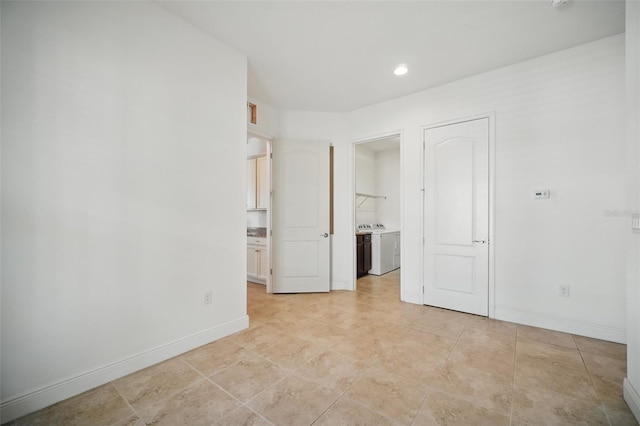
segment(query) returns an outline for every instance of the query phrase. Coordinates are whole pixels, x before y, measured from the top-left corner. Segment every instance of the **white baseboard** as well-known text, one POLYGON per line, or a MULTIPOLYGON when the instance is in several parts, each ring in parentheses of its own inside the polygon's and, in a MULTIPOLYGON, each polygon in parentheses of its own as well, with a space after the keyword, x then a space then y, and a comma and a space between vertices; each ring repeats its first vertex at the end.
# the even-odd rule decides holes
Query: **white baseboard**
POLYGON ((8 398, 0 403, 0 424, 5 423, 46 407, 134 372, 161 362, 247 328, 249 319, 246 315, 240 318, 157 347, 93 370, 42 388, 20 395, 8 398))
POLYGON ((637 421, 640 422, 640 394, 637 389, 635 389, 628 379, 629 378, 625 378, 623 384, 624 398, 626 402, 635 416, 637 421))
POLYGON ((507 321, 532 326, 589 337, 619 343, 626 344, 626 329, 605 326, 570 320, 549 316, 528 313, 510 309, 500 308, 495 308, 495 319, 507 321))

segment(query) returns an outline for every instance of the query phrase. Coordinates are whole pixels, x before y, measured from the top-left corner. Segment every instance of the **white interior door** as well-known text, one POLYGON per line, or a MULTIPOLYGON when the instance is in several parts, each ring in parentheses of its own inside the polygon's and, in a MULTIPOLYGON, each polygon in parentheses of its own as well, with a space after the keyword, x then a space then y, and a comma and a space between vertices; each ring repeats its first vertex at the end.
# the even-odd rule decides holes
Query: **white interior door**
POLYGON ((424 186, 425 190, 424 207, 424 304, 486 316, 488 311, 489 250, 489 118, 483 118, 444 126, 426 129, 424 135, 424 186))
POLYGON ((330 291, 330 250, 329 227, 329 143, 320 141, 284 140, 275 140, 272 146, 272 188, 273 192, 272 209, 272 243, 273 253, 272 262, 273 268, 272 293, 326 292, 330 291))

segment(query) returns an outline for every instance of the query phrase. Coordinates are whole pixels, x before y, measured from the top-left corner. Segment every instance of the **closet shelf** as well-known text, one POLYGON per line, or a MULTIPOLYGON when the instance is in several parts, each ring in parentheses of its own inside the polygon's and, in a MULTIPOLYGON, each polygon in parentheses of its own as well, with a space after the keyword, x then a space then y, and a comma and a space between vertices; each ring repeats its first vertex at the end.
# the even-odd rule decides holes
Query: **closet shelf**
POLYGON ((363 193, 356 193, 356 201, 357 203, 359 198, 362 198, 362 201, 358 204, 357 205, 358 208, 362 206, 362 204, 367 201, 366 200, 370 198, 375 199, 381 199, 386 200, 386 196, 379 195, 375 195, 363 193))

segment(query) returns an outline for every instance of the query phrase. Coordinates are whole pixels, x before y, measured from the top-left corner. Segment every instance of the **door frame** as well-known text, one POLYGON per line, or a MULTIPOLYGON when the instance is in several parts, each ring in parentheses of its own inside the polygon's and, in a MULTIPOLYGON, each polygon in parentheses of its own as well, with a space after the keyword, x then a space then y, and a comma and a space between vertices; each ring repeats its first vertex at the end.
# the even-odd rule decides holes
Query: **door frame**
MULTIPOLYGON (((488 276, 488 318, 495 318, 495 209, 495 111, 494 111, 451 119, 434 123, 420 127, 423 148, 422 151, 422 166, 421 181, 422 193, 421 214, 422 218, 421 223, 421 232, 424 242, 425 234, 424 224, 425 220, 425 150, 426 140, 425 135, 427 130, 431 129, 485 118, 488 119, 488 163, 489 172, 488 181, 488 205, 489 209, 488 216, 489 221, 488 226, 489 245, 488 250, 489 269, 488 276)), ((423 303, 424 305, 425 271, 424 262, 425 250, 425 246, 423 242, 421 259, 422 265, 423 303)))
MULTIPOLYGON (((357 291, 357 263, 356 240, 355 230, 356 228, 356 210, 355 206, 356 188, 356 146, 370 142, 373 142, 394 137, 399 137, 400 141, 400 234, 403 235, 405 231, 404 214, 404 199, 405 195, 404 170, 404 153, 405 147, 403 130, 394 130, 367 137, 357 139, 352 141, 350 153, 351 157, 351 188, 350 207, 351 211, 350 220, 351 237, 352 265, 352 282, 350 291, 357 291)), ((404 267, 405 262, 403 253, 405 253, 405 238, 401 238, 401 258, 400 256, 401 265, 400 270, 404 267)), ((400 274, 400 288, 401 300, 403 299, 405 284, 405 279, 404 274, 400 274)))

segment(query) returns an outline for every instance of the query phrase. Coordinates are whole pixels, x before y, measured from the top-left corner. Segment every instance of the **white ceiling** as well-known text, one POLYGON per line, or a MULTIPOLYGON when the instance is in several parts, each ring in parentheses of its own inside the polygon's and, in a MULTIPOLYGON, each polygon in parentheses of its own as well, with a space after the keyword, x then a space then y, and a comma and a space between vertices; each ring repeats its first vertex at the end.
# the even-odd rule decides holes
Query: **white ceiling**
POLYGON ((249 63, 248 78, 249 96, 282 109, 345 112, 476 74, 623 32, 624 28, 624 2, 573 0, 561 8, 553 8, 548 0, 524 1, 406 1, 276 1, 163 1, 156 3, 246 55, 249 63), (399 79, 391 71, 397 63, 407 63, 411 71, 399 79))

